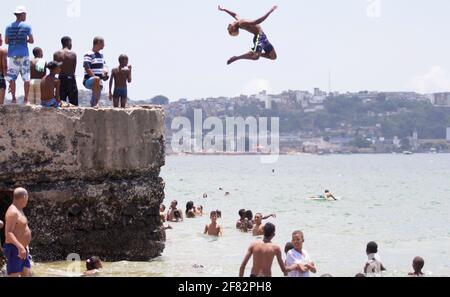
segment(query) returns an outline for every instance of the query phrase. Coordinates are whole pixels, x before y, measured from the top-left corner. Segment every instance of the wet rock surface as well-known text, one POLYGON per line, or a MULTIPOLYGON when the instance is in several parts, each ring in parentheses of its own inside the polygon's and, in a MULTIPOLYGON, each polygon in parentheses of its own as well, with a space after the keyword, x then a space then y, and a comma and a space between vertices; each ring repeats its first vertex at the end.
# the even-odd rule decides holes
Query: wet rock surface
POLYGON ((164 182, 159 176, 161 167, 165 165, 164 122, 164 111, 156 107, 142 107, 123 110, 74 108, 57 110, 26 106, 0 106, 0 191, 10 191, 19 186, 27 188, 30 195, 30 202, 26 211, 33 234, 31 252, 34 261, 63 261, 72 253, 79 254, 83 260, 96 254, 106 261, 146 261, 158 256, 163 252, 165 235, 159 217, 159 205, 164 199, 164 182))

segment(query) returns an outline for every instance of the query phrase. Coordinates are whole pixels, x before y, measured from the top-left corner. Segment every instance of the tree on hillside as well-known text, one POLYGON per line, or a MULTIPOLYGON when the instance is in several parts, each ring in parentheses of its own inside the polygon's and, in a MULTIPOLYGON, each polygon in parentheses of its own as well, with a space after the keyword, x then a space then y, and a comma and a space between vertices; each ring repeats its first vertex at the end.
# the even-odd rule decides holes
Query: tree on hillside
POLYGON ((168 105, 169 103, 169 99, 166 97, 162 95, 158 95, 160 96, 157 96, 151 99, 151 103, 155 105, 168 105))

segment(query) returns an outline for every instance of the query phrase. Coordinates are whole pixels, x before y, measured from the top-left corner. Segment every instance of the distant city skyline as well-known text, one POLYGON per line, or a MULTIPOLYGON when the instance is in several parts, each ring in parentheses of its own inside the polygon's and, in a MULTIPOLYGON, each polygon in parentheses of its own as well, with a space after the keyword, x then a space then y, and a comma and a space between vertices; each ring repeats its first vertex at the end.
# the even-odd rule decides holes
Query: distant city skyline
POLYGON ((72 36, 79 59, 77 75, 82 78, 82 55, 90 49, 93 36, 102 35, 106 40, 105 56, 110 68, 116 67, 118 54, 127 53, 133 66, 134 80, 130 88, 130 98, 136 100, 147 99, 161 94, 169 97, 172 102, 182 98, 192 99, 255 93, 264 90, 274 94, 288 89, 311 90, 316 87, 328 91, 331 77, 331 90, 340 92, 368 90, 391 91, 410 91, 429 93, 450 91, 450 60, 448 56, 450 41, 445 37, 450 26, 450 1, 436 0, 428 2, 416 0, 354 0, 338 1, 326 0, 308 1, 304 0, 288 1, 249 0, 242 3, 228 0, 220 1, 131 1, 126 7, 116 1, 94 0, 49 0, 45 2, 52 10, 42 10, 42 2, 25 0, 3 2, 0 12, 1 26, 0 30, 3 34, 8 23, 14 22, 13 9, 19 5, 26 5, 29 11, 28 22, 32 25, 36 43, 29 47, 38 46, 43 47, 46 60, 51 60, 53 52, 60 48, 60 38, 65 35, 72 36), (276 3, 280 7, 262 26, 277 50, 279 57, 278 61, 239 62, 235 65, 226 66, 228 57, 248 51, 252 45, 252 36, 243 31, 237 38, 231 38, 225 29, 231 18, 217 10, 218 3, 249 18, 256 18, 262 15, 276 3))

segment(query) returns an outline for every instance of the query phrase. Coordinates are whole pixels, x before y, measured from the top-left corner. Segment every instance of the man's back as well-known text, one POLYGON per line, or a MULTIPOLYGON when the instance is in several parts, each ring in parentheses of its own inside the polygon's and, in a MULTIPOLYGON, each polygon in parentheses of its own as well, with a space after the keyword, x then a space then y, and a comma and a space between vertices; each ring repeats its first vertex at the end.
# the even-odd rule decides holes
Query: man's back
POLYGON ((271 267, 272 268, 273 261, 278 252, 281 253, 281 251, 279 247, 272 243, 267 243, 263 241, 260 241, 253 244, 252 248, 253 254, 253 261, 252 276, 260 277, 258 276, 267 277, 272 277, 271 267))
POLYGON ((66 75, 74 75, 76 71, 77 57, 76 53, 70 50, 66 49, 62 49, 60 50, 54 54, 54 60, 58 62, 62 62, 61 69, 61 74, 66 75))
POLYGON ((28 38, 32 33, 31 27, 27 24, 23 22, 15 22, 11 24, 6 28, 6 35, 9 41, 8 54, 9 57, 24 57, 29 56, 28 43, 28 38))

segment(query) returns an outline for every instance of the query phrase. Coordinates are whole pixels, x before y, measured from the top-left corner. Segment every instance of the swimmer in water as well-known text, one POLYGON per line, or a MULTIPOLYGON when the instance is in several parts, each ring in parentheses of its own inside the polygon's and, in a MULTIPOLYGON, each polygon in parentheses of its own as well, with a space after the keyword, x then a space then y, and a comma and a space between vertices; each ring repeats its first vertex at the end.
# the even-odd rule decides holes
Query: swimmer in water
POLYGON ((196 209, 193 201, 189 201, 186 205, 186 210, 185 215, 186 213, 186 218, 196 218, 196 209))
POLYGON ((223 236, 223 232, 222 227, 218 224, 217 223, 218 216, 216 211, 212 211, 210 215, 211 223, 211 224, 205 226, 204 234, 207 235, 213 236, 217 236, 219 237, 223 236))
POLYGON ((162 223, 166 222, 166 213, 165 215, 166 206, 163 204, 161 204, 160 207, 160 215, 161 221, 162 223))
POLYGON ((200 206, 195 207, 195 212, 196 216, 203 216, 203 206, 200 205, 200 206))
POLYGON ((332 200, 337 201, 338 199, 334 197, 334 195, 328 190, 326 190, 325 193, 325 198, 328 200, 332 200))
POLYGON ((99 257, 93 256, 95 257, 92 257, 86 261, 86 270, 87 270, 83 275, 85 276, 89 276, 98 275, 103 267, 102 268, 102 263, 99 257))
POLYGON ((424 268, 425 263, 424 259, 421 257, 417 257, 415 258, 414 258, 412 266, 413 266, 414 272, 410 273, 409 272, 409 276, 420 277, 424 276, 424 273, 422 272, 423 266, 424 268))

